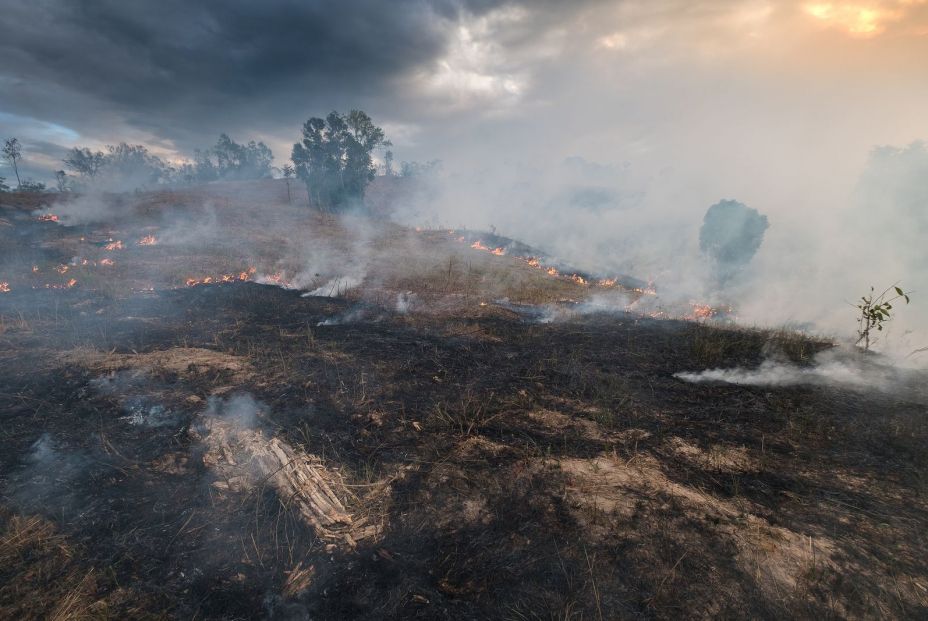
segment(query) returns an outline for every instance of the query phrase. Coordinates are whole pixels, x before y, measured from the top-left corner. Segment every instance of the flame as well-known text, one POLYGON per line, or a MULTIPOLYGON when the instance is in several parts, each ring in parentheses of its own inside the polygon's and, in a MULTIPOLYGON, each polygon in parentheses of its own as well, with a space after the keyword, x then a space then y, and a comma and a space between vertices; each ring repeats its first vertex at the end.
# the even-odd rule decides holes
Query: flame
POLYGON ((100 260, 100 265, 108 266, 112 266, 116 264, 115 263, 112 259, 108 258, 105 258, 100 260))
POLYGON ((43 222, 59 222, 59 216, 52 214, 43 214, 38 217, 38 221, 43 222))
POLYGON ((66 284, 66 288, 71 288, 77 284, 77 280, 73 278, 70 278, 66 284))
POLYGON ((716 313, 709 304, 701 304, 693 303, 693 319, 707 319, 711 317, 716 313))
POLYGON ((11 290, 9 283, 4 281, 0 281, 0 293, 9 293, 11 290))
POLYGON ((122 241, 118 240, 114 241, 110 239, 108 244, 104 245, 104 250, 110 251, 119 250, 123 250, 125 247, 122 241))
POLYGON ((239 281, 249 281, 256 271, 256 267, 250 267, 238 273, 223 274, 216 276, 206 276, 201 278, 189 277, 184 282, 187 287, 217 283, 229 283, 239 281))
POLYGON ((62 264, 58 265, 55 269, 59 274, 63 274, 67 272, 70 266, 62 264))
POLYGON ((154 235, 147 235, 138 240, 138 245, 142 246, 146 246, 157 245, 158 242, 154 235))
MULTIPOLYGON (((589 281, 579 274, 563 275, 554 267, 545 267, 538 257, 525 257, 517 256, 516 258, 525 262, 531 267, 544 270, 549 276, 567 278, 580 285, 590 285, 589 281)), ((506 256, 507 254, 505 247, 498 247, 491 249, 480 240, 477 240, 470 244, 471 249, 486 251, 497 256, 506 256)), ((603 287, 615 287, 618 283, 617 278, 605 278, 598 281, 598 284, 603 287)), ((642 293, 653 293, 653 289, 649 291, 639 289, 638 291, 642 293)), ((464 237, 457 237, 457 241, 466 243, 464 237)))
POLYGON ((37 265, 33 265, 32 268, 32 272, 34 273, 38 273, 39 271, 39 266, 37 265))

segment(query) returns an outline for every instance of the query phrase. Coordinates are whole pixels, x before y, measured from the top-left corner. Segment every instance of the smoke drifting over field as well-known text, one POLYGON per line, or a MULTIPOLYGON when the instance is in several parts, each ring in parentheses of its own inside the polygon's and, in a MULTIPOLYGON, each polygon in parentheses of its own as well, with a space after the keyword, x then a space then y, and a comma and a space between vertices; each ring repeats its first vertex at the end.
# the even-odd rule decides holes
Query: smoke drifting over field
MULTIPOLYGON (((3 89, 1 131, 20 134, 27 151, 22 165, 29 176, 48 178, 68 146, 142 141, 164 160, 178 163, 225 131, 266 141, 282 167, 304 119, 336 108, 363 107, 386 129, 398 161, 441 159, 440 171, 420 178, 420 193, 397 201, 397 219, 411 225, 488 228, 538 247, 584 270, 623 273, 654 282, 663 300, 732 304, 740 321, 749 324, 794 325, 843 336, 854 334, 853 302, 872 285, 881 288, 897 282, 916 293, 911 307, 900 308, 880 347, 906 353, 928 344, 928 307, 919 296, 928 286, 922 240, 928 229, 922 208, 928 153, 913 141, 928 136, 924 110, 928 92, 917 76, 928 45, 922 36, 928 15, 925 3, 874 0, 858 10, 839 2, 822 11, 799 2, 731 1, 647 3, 642 1, 554 3, 440 1, 395 3, 388 8, 361 0, 314 8, 283 0, 256 8, 248 3, 204 3, 195 10, 171 1, 155 12, 112 3, 90 10, 59 1, 11 10, 3 40, 17 52, 0 56, 0 75, 16 88, 3 89), (720 290, 697 244, 705 209, 723 199, 738 200, 768 217, 770 226, 752 263, 720 290), (89 50, 86 55, 59 54, 70 47, 89 50), (903 151, 871 150, 887 144, 903 151), (53 54, 69 62, 48 63, 53 54)), ((319 292, 339 286, 314 276, 332 271, 332 259, 319 247, 304 249, 306 269, 290 276, 294 285, 319 292)), ((71 203, 67 224, 110 218, 118 207, 89 195, 71 203)), ((339 269, 341 282, 360 282, 366 274, 362 243, 356 261, 339 269)), ((183 223, 176 236, 194 240, 205 225, 183 223)))

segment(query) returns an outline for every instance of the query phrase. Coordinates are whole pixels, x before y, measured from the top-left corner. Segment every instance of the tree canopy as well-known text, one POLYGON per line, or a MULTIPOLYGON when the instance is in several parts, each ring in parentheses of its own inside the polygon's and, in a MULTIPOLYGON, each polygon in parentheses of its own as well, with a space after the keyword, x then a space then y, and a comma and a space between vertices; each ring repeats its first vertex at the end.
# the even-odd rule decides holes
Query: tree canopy
POLYGON ((762 243, 764 234, 769 225, 767 217, 735 200, 723 200, 708 208, 700 232, 700 249, 712 261, 718 280, 723 283, 733 276, 750 262, 762 243))
POLYGON ((374 124, 367 114, 358 110, 352 110, 346 115, 333 111, 324 119, 316 117, 310 118, 303 126, 302 141, 293 145, 292 158, 298 177, 306 183, 310 204, 324 210, 339 210, 362 200, 367 186, 374 178, 376 173, 372 155, 375 149, 390 146, 382 129, 374 124))

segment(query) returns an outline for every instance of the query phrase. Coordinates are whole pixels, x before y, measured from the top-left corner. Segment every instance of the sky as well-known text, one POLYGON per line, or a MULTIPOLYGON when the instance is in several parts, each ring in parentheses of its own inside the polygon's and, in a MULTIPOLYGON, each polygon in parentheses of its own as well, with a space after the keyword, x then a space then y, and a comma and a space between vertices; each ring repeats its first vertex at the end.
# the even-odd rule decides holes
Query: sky
POLYGON ((598 261, 653 277, 670 269, 659 260, 690 244, 706 207, 723 198, 736 198, 770 216, 772 227, 757 263, 778 274, 780 252, 795 256, 798 240, 816 239, 815 256, 798 253, 826 275, 843 268, 822 258, 862 239, 849 236, 846 220, 866 217, 849 209, 875 146, 903 147, 928 135, 928 0, 795 1, 791 0, 533 0, 331 0, 164 0, 146 3, 117 0, 0 0, 0 136, 16 135, 24 145, 26 175, 47 181, 68 147, 142 142, 158 155, 179 160, 212 143, 221 131, 240 141, 263 140, 274 149, 276 166, 284 166, 304 120, 333 110, 364 109, 388 132, 398 161, 441 159, 447 180, 437 201, 407 215, 448 225, 497 226, 508 233, 547 245, 581 263, 598 261), (606 185, 616 198, 605 210, 575 209, 557 198, 578 182, 606 185))
POLYGON ((753 0, 600 0, 509 2, 498 0, 344 0, 336 1, 164 0, 152 4, 116 0, 37 0, 30 2, 6 1, 0 22, 0 134, 17 134, 28 147, 27 164, 37 171, 59 160, 62 148, 124 141, 145 143, 157 153, 182 158, 226 132, 238 139, 262 138, 275 149, 278 165, 285 160, 304 120, 333 109, 362 108, 389 131, 399 158, 448 160, 503 134, 510 136, 506 157, 521 158, 542 152, 553 158, 579 155, 595 161, 700 168, 702 143, 718 145, 723 164, 750 157, 767 170, 769 161, 803 143, 810 157, 844 154, 839 166, 858 166, 872 145, 910 141, 928 134, 928 69, 928 4, 922 0, 862 0, 858 2, 804 2, 753 0))

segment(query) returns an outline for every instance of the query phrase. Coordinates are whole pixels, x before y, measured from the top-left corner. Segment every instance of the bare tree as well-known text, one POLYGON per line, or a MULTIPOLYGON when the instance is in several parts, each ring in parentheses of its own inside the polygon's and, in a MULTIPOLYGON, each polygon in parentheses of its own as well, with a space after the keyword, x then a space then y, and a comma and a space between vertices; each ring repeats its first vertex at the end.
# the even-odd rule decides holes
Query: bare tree
POLYGON ((10 163, 13 167, 17 180, 18 187, 22 185, 18 170, 18 163, 21 158, 21 146, 17 138, 13 137, 5 141, 2 151, 4 156, 10 163))
POLYGON ((67 173, 63 170, 59 170, 55 172, 55 176, 57 188, 59 192, 66 192, 68 188, 67 187, 68 182, 67 177, 67 173))
POLYGON ((281 170, 283 176, 286 181, 286 185, 288 194, 288 203, 292 203, 291 190, 290 185, 290 181, 295 175, 295 170, 294 166, 288 164, 283 166, 281 170))

